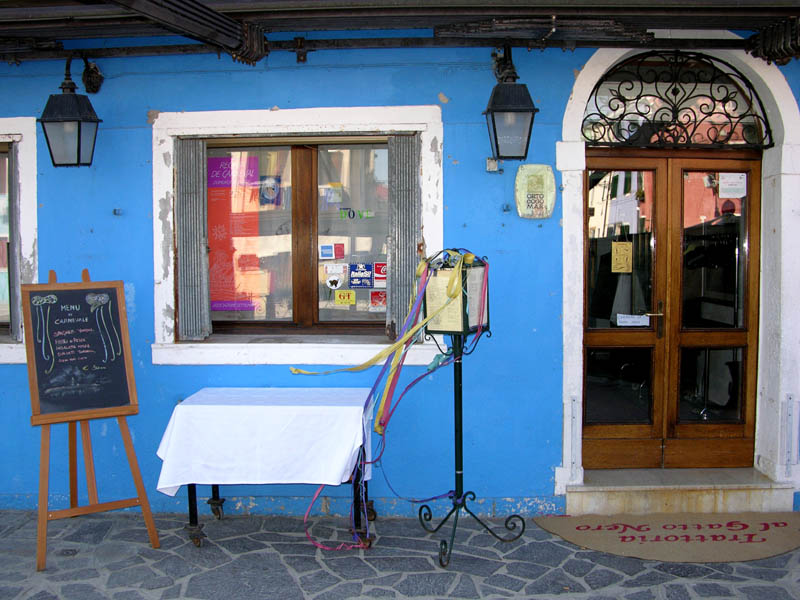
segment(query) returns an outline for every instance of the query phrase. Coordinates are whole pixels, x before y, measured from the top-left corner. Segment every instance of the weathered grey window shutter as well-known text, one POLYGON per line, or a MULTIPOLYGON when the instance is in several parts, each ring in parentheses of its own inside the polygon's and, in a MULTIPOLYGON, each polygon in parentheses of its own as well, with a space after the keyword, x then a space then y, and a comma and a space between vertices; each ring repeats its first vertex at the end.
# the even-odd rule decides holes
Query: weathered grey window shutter
POLYGON ((203 340, 211 334, 209 287, 206 189, 206 142, 198 139, 177 139, 175 148, 176 160, 176 189, 175 210, 177 266, 177 328, 179 340, 203 340))
MULTIPOLYGON (((20 274, 21 248, 19 193, 19 179, 17 169, 17 145, 11 143, 8 154, 8 180, 7 184, 9 212, 9 243, 8 262, 10 321, 10 336, 17 341, 22 341, 23 334, 22 329, 20 274)), ((32 273, 32 277, 36 277, 37 273, 32 273)), ((38 283, 34 279, 31 283, 38 283)))
POLYGON ((389 176, 389 227, 386 330, 389 337, 395 339, 401 329, 409 308, 409 300, 414 288, 415 273, 419 260, 418 247, 422 241, 421 220, 421 194, 419 185, 420 139, 418 135, 398 135, 389 137, 388 148, 389 176))

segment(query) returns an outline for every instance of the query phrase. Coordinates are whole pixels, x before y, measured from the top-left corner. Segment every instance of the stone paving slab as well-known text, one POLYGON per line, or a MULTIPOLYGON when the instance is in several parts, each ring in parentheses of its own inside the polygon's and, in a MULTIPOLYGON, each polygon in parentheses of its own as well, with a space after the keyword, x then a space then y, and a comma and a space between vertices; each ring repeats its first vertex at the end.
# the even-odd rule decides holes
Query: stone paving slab
MULTIPOLYGON (((278 516, 200 516, 207 537, 200 547, 191 542, 184 528, 185 515, 160 514, 155 516, 162 547, 151 548, 141 514, 131 510, 98 514, 50 522, 46 571, 36 572, 36 515, 33 511, 0 511, 0 600, 168 600, 172 599, 229 600, 390 598, 403 599, 454 598, 475 599, 518 598, 580 600, 698 600, 721 598, 753 600, 800 600, 800 550, 763 560, 740 563, 683 564, 641 560, 582 549, 540 529, 528 518, 524 537, 512 543, 500 543, 467 519, 460 520, 449 567, 438 565, 439 542, 451 535, 447 524, 436 534, 427 534, 415 519, 381 518, 371 524, 374 540, 370 550, 328 551, 315 548, 306 537, 301 518, 278 516)), ((345 519, 323 516, 312 519, 310 534, 328 547, 352 541, 345 519)), ((502 528, 501 519, 490 523, 502 528)))

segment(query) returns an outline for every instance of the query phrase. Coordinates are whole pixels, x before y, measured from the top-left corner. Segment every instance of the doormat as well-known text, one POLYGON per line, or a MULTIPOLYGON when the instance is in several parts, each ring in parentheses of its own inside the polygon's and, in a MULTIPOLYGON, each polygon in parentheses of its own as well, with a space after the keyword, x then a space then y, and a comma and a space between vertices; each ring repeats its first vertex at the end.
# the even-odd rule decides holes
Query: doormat
POLYGON ((727 514, 682 513, 670 514, 557 516, 537 517, 533 520, 538 526, 580 547, 617 555, 668 562, 700 562, 709 563, 750 561, 782 554, 800 546, 800 512, 782 513, 749 513, 727 514))

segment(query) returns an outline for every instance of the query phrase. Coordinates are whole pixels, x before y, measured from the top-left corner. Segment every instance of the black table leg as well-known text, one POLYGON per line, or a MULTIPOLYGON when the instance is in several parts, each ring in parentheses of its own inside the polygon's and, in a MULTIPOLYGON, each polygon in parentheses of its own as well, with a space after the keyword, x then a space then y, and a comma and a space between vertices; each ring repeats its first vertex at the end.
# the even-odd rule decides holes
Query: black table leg
POLYGON ((187 489, 189 517, 189 522, 184 528, 188 533, 190 539, 194 545, 199 547, 206 536, 202 531, 203 525, 198 523, 197 501, 196 490, 196 484, 188 484, 187 489))
POLYGON ((353 494, 354 532, 368 548, 371 546, 372 538, 363 519, 365 516, 370 521, 374 520, 374 511, 368 498, 368 485, 363 468, 364 466, 364 448, 362 447, 359 453, 359 457, 352 478, 353 494))
POLYGON ((220 499, 219 492, 219 484, 212 484, 211 488, 212 490, 212 496, 207 502, 210 506, 212 512, 217 519, 221 519, 223 515, 223 506, 225 499, 220 499))

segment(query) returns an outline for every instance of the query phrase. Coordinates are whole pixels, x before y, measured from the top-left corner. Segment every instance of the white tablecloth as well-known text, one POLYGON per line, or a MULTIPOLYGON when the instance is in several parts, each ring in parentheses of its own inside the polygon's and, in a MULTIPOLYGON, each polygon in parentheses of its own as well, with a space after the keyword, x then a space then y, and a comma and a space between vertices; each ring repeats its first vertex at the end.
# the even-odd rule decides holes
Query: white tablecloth
MULTIPOLYGON (((157 452, 163 463, 157 487, 158 491, 172 496, 184 484, 237 484, 304 483, 338 485, 350 478, 368 427, 364 427, 363 407, 370 388, 204 388, 186 399, 175 407, 157 452)), ((365 446, 369 450, 369 437, 365 446)))

